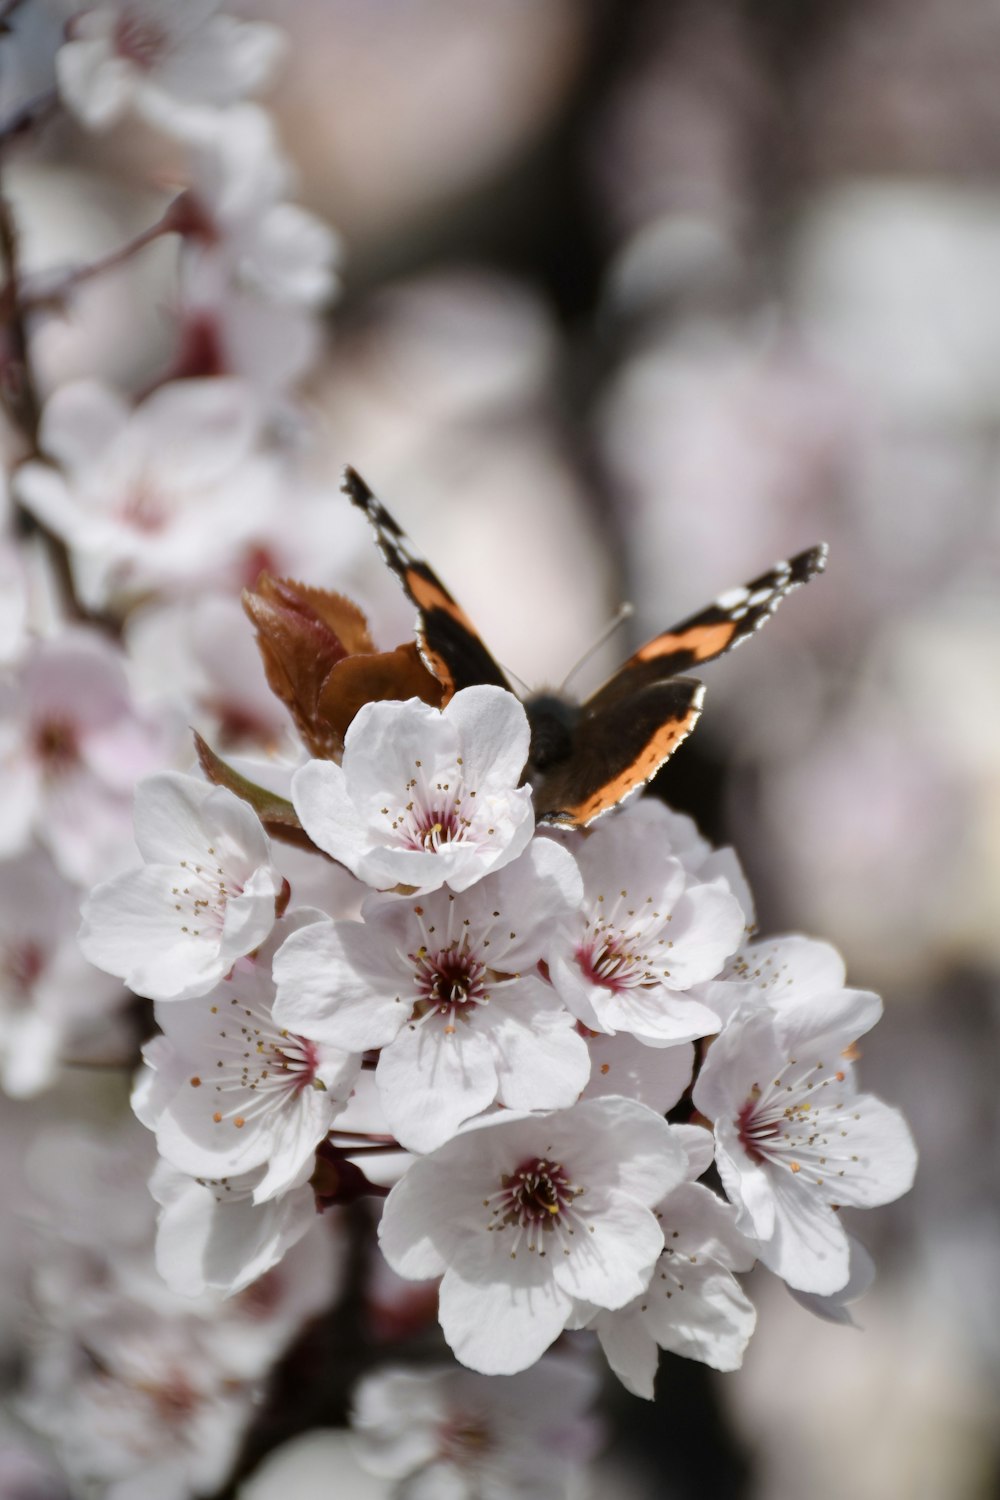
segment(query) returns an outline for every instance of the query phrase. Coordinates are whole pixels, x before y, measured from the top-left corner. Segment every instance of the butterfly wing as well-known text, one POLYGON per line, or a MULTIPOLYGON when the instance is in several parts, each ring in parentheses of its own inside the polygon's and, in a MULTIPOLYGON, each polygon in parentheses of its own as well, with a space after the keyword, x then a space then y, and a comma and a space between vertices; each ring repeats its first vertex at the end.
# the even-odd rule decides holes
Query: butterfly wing
POLYGON ((417 634, 421 654, 427 666, 444 687, 444 704, 460 689, 477 684, 493 684, 513 692, 503 672, 483 643, 471 621, 425 560, 415 555, 407 536, 357 472, 349 466, 343 476, 342 489, 366 515, 375 532, 382 555, 418 611, 417 634))
POLYGON ((758 630, 775 611, 786 595, 825 569, 828 552, 826 544, 819 544, 777 564, 746 584, 725 592, 705 609, 647 641, 585 704, 586 709, 597 715, 612 704, 632 697, 642 686, 672 678, 733 649, 758 630))
POLYGON ((677 675, 697 664, 710 661, 736 646, 762 626, 787 594, 824 569, 828 549, 822 544, 779 563, 745 585, 723 594, 707 608, 646 642, 583 706, 573 732, 570 752, 534 780, 539 821, 582 827, 618 805, 629 793, 650 780, 696 724, 705 692, 701 684, 677 675))
MULTIPOLYGON (((701 712, 705 688, 692 679, 672 678, 666 681, 645 684, 595 713, 584 706, 573 735, 571 753, 532 777, 538 821, 569 827, 583 827, 621 802, 631 792, 648 781, 692 730, 701 712)), ((532 704, 526 705, 531 718, 532 704)))

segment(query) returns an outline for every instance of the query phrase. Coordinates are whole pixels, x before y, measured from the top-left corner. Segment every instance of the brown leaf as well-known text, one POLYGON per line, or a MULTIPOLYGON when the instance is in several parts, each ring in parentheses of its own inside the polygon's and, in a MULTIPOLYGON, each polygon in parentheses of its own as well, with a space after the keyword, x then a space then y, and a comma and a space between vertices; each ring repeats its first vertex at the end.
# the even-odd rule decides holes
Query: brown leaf
POLYGON ((254 624, 269 686, 291 712, 302 741, 313 757, 339 759, 346 731, 359 709, 368 701, 417 697, 434 706, 441 706, 442 686, 425 667, 413 642, 387 653, 375 651, 364 615, 351 601, 338 594, 262 573, 254 589, 243 591, 244 609, 254 624))

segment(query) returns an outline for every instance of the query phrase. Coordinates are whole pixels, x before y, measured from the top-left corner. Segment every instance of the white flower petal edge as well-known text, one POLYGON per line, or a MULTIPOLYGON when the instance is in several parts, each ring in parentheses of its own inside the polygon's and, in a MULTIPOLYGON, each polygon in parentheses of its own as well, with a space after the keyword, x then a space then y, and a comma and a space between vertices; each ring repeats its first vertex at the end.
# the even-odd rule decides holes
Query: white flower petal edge
POLYGON ((293 778, 292 797, 300 820, 316 844, 372 887, 385 890, 400 885, 426 893, 446 884, 458 892, 517 857, 529 843, 534 825, 530 788, 517 786, 528 752, 530 732, 522 704, 511 694, 491 685, 462 689, 441 712, 419 701, 366 703, 347 732, 342 766, 324 761, 309 762, 293 778))
POLYGON ((379 1232, 383 1252, 396 1273, 412 1280, 441 1275, 440 1318, 445 1337, 461 1362, 485 1374, 512 1374, 531 1365, 575 1317, 579 1302, 606 1308, 621 1307, 645 1289, 664 1241, 651 1206, 684 1179, 687 1161, 683 1148, 662 1118, 636 1101, 613 1097, 582 1102, 566 1110, 518 1118, 503 1115, 468 1129, 427 1158, 415 1162, 387 1199, 379 1232))
POLYGON ((254 812, 230 791, 179 773, 162 773, 138 784, 135 802, 136 840, 147 864, 96 887, 84 903, 79 945, 90 962, 122 979, 135 992, 158 1001, 181 1000, 204 994, 222 979, 236 959, 256 949, 271 933, 283 879, 271 862, 269 840, 254 812))

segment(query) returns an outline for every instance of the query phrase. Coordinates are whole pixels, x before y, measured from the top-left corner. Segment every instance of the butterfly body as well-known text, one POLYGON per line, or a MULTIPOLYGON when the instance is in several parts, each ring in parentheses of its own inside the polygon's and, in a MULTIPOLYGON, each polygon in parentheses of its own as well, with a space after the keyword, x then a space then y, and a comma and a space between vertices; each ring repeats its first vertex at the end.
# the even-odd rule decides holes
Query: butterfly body
MULTIPOLYGON (((646 642, 592 695, 580 705, 550 690, 530 695, 523 702, 531 729, 528 777, 532 784, 539 821, 573 827, 586 826, 650 779, 698 722, 704 695, 703 684, 680 674, 735 647, 761 626, 788 593, 824 568, 827 548, 821 544, 778 564, 750 582, 723 595, 704 610, 646 642)), ((418 610, 417 636, 425 662, 444 687, 445 700, 464 687, 486 683, 514 691, 505 674, 483 643, 471 621, 426 562, 414 553, 404 532, 358 474, 350 468, 345 471, 343 489, 369 519, 386 562, 418 610)))

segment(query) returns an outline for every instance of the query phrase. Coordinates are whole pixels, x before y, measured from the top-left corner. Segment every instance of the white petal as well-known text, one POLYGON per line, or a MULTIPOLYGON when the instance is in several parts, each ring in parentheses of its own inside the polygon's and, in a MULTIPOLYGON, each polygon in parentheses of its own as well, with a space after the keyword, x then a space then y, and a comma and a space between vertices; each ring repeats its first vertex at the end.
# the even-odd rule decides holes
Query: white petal
POLYGON ((382 1052, 375 1077, 390 1128, 407 1150, 431 1152, 453 1136, 462 1122, 486 1109, 497 1096, 497 1074, 489 1038, 477 1025, 474 1016, 467 1026, 460 1022, 450 1030, 434 1015, 420 1026, 405 1026, 396 1040, 382 1052))
POLYGON ((39 438, 41 449, 74 479, 92 472, 104 460, 107 450, 128 425, 131 411, 120 395, 110 387, 96 380, 82 380, 69 383, 57 389, 44 408, 39 438))
POLYGON ((563 1330, 572 1305, 569 1297, 553 1281, 545 1263, 526 1255, 518 1269, 518 1280, 497 1280, 490 1274, 489 1261, 478 1274, 451 1266, 444 1277, 440 1295, 440 1319, 444 1336, 458 1359, 464 1364, 487 1375, 512 1374, 532 1366, 563 1330))
POLYGON ((530 742, 530 726, 523 706, 513 694, 492 685, 481 685, 467 688, 456 693, 444 710, 444 717, 458 732, 465 776, 473 787, 488 783, 513 787, 517 785, 527 760, 530 742))
POLYGON ((226 477, 250 452, 259 424, 259 408, 251 389, 239 380, 217 377, 212 379, 171 381, 159 387, 137 410, 132 421, 137 441, 141 435, 149 466, 169 477, 171 486, 187 489, 207 487, 226 477))
POLYGON ((630 1393, 651 1401, 654 1396, 654 1384, 658 1361, 657 1343, 647 1330, 645 1321, 636 1307, 630 1307, 617 1312, 603 1312, 595 1322, 594 1327, 610 1367, 630 1393))

